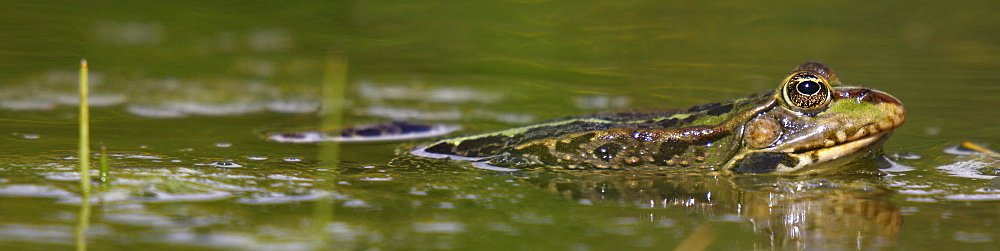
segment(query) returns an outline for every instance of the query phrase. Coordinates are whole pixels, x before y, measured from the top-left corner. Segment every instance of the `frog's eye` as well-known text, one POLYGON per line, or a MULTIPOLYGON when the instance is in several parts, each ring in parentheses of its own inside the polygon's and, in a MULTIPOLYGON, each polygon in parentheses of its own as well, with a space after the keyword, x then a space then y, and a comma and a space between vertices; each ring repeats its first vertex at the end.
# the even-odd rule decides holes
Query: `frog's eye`
POLYGON ((830 82, 820 75, 809 71, 805 71, 794 73, 785 80, 779 90, 783 101, 786 105, 796 110, 806 112, 819 110, 825 108, 829 103, 832 98, 830 82))

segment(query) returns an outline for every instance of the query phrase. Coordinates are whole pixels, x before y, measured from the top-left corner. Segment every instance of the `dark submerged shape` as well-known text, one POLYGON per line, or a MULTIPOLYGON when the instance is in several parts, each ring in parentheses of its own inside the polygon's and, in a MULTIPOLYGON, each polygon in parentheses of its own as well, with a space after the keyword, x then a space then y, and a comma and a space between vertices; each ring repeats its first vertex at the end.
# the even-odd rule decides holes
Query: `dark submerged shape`
POLYGON ((404 140, 423 138, 435 137, 448 134, 459 129, 457 126, 438 124, 424 124, 401 121, 357 125, 326 131, 314 130, 278 132, 269 133, 266 137, 270 141, 289 143, 311 143, 331 141, 332 142, 368 142, 381 141, 404 140))

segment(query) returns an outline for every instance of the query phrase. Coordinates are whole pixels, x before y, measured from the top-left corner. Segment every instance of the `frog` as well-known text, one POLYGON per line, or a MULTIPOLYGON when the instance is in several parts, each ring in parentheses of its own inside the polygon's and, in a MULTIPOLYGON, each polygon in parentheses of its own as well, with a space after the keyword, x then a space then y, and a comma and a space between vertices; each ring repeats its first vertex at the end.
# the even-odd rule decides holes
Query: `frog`
POLYGON ((640 109, 612 111, 553 120, 506 130, 442 139, 412 148, 409 153, 423 158, 469 161, 476 167, 506 171, 537 167, 565 170, 586 170, 590 169, 695 172, 712 172, 722 174, 777 174, 800 175, 830 172, 855 172, 872 169, 850 164, 881 157, 883 143, 905 121, 906 111, 902 103, 890 94, 864 86, 844 85, 830 67, 818 62, 806 62, 799 65, 780 82, 777 88, 726 101, 695 106, 685 110, 655 109, 640 109))

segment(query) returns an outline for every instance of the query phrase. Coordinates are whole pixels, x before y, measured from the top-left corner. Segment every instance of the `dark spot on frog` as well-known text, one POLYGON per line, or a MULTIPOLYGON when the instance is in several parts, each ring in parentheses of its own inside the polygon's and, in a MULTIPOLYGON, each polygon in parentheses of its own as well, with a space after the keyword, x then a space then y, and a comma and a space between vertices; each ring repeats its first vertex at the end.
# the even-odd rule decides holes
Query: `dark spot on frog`
POLYGON ((523 153, 530 154, 536 156, 538 160, 544 163, 557 163, 558 159, 554 155, 550 153, 548 148, 543 145, 539 144, 534 144, 529 146, 525 147, 518 151, 511 151, 517 153, 523 153))
MULTIPOLYGON (((708 115, 713 116, 717 116, 725 114, 730 112, 733 108, 733 104, 729 103, 724 105, 721 103, 712 103, 703 105, 691 107, 687 112, 690 113, 697 113, 704 112, 708 115)), ((688 117, 690 118, 694 116, 688 117)))
POLYGON ((448 142, 442 142, 425 148, 424 151, 433 153, 448 154, 454 154, 454 145, 448 142))
POLYGON ((659 125, 664 128, 666 128, 673 127, 677 125, 680 119, 674 118, 671 119, 663 120, 659 122, 659 125))
POLYGON ((693 122, 697 119, 698 119, 699 115, 695 114, 691 114, 693 115, 689 115, 686 119, 685 117, 681 122, 684 124, 689 124, 693 122))
POLYGON ((706 114, 713 116, 717 116, 722 115, 728 113, 732 110, 733 106, 733 104, 729 103, 731 104, 728 104, 716 107, 708 111, 706 114))
POLYGON ((590 142, 596 135, 596 133, 587 133, 574 138, 571 140, 571 144, 577 145, 581 145, 590 142))
POLYGON ((572 138, 568 143, 560 141, 556 143, 555 150, 559 152, 568 153, 578 153, 582 151, 580 146, 587 143, 591 141, 596 134, 594 133, 588 133, 572 138))
POLYGON ((672 142, 665 142, 660 145, 659 153, 655 156, 662 161, 672 160, 675 156, 683 154, 688 148, 688 146, 684 144, 680 144, 672 142))
POLYGON ((564 153, 574 153, 580 150, 579 146, 572 145, 572 144, 560 141, 556 143, 555 148, 556 151, 564 153))
POLYGON ((731 170, 738 173, 769 173, 775 171, 780 163, 788 167, 792 167, 798 164, 798 159, 795 158, 786 153, 760 152, 755 152, 747 155, 734 166, 731 170))
POLYGON ((599 159, 606 161, 609 161, 615 158, 622 148, 622 146, 614 143, 608 143, 600 146, 596 148, 593 152, 594 156, 599 159))

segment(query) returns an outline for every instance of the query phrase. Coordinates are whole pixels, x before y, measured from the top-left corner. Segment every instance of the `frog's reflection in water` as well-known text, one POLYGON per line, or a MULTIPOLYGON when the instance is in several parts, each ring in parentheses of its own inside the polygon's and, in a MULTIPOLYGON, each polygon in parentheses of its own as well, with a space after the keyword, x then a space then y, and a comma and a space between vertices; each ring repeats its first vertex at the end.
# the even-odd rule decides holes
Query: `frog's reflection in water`
POLYGON ((609 203, 632 204, 643 207, 681 207, 709 219, 734 218, 751 223, 755 232, 770 240, 765 246, 780 248, 812 249, 817 248, 853 248, 893 246, 902 223, 902 212, 889 201, 890 190, 885 187, 880 177, 869 175, 847 175, 816 177, 748 176, 715 176, 692 174, 642 174, 614 172, 546 172, 522 172, 514 175, 527 177, 529 182, 543 189, 559 194, 567 199, 609 203))

